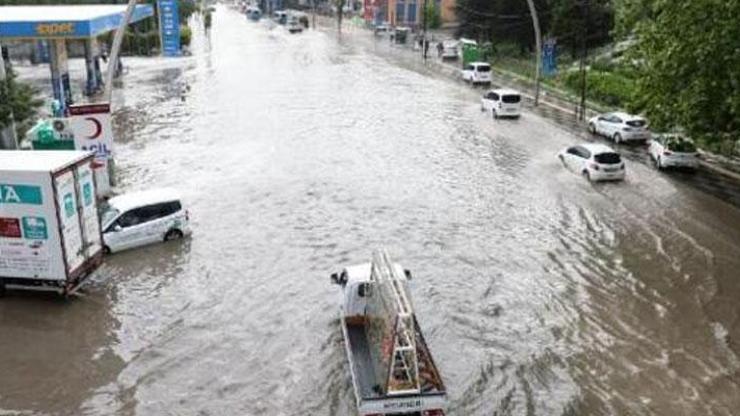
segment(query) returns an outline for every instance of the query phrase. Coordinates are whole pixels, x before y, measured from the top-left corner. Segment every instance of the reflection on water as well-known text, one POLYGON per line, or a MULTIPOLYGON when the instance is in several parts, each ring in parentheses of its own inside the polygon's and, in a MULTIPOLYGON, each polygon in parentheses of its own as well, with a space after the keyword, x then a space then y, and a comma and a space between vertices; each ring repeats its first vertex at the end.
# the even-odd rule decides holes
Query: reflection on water
POLYGON ((339 46, 328 34, 311 31, 292 36, 266 23, 255 24, 228 10, 219 8, 210 38, 195 34, 194 56, 180 60, 130 59, 125 91, 117 96, 118 174, 122 191, 169 185, 181 189, 193 220, 193 239, 113 255, 96 275, 87 297, 66 302, 25 295, 0 301, 0 370, 20 377, 0 377, 0 408, 43 414, 244 414, 249 415, 354 414, 352 391, 337 318, 339 295, 327 275, 348 263, 367 261, 372 249, 383 246, 414 272, 413 293, 419 318, 451 395, 453 415, 570 415, 677 414, 732 415, 740 406, 738 346, 740 284, 737 280, 740 216, 737 208, 638 163, 630 163, 625 184, 589 185, 557 164, 556 152, 576 139, 571 134, 528 112, 519 120, 494 122, 478 112, 477 93, 379 55, 384 47, 364 48, 372 39, 348 34, 339 46))

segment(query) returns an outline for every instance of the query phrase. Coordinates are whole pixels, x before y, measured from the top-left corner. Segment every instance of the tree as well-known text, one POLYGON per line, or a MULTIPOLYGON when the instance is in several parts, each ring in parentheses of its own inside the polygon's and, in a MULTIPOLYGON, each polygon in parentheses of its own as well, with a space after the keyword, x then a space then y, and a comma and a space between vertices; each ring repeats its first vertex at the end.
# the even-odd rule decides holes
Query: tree
POLYGON ((4 81, 0 81, 0 129, 7 127, 10 123, 12 114, 16 124, 16 128, 18 137, 22 137, 28 126, 28 122, 32 121, 36 114, 36 110, 43 104, 43 101, 36 98, 37 91, 29 84, 18 82, 16 78, 16 74, 12 71, 8 71, 7 77, 4 81))
POLYGON ((613 27, 614 15, 610 0, 553 0, 551 4, 551 22, 549 34, 557 39, 558 45, 570 51, 574 59, 579 56, 579 49, 583 46, 591 48, 605 44, 611 40, 611 32, 613 27), (585 45, 582 43, 585 35, 585 45))
POLYGON ((691 136, 707 142, 716 142, 727 139, 740 140, 740 49, 738 42, 740 35, 740 1, 694 0, 688 1, 656 0, 653 12, 655 17, 639 23, 636 30, 638 42, 632 56, 638 74, 635 95, 632 102, 633 109, 645 111, 657 128, 682 127, 691 136))
POLYGON ((436 5, 434 0, 426 0, 426 7, 424 11, 426 19, 426 23, 429 29, 438 29, 441 25, 441 17, 439 8, 436 5))

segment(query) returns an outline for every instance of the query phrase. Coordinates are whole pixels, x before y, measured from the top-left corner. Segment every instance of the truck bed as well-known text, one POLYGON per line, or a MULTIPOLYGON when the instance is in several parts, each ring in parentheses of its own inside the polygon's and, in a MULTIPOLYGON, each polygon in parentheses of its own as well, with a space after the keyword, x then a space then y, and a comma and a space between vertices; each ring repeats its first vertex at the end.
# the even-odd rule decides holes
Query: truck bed
MULTIPOLYGON (((386 397, 375 386, 383 383, 375 377, 369 344, 364 325, 357 323, 345 323, 346 332, 351 358, 352 371, 361 398, 367 400, 378 399, 386 397)), ((445 394, 445 390, 435 365, 432 360, 426 343, 417 326, 417 347, 419 351, 420 365, 427 369, 427 377, 422 377, 421 396, 428 395, 440 395, 445 394)))

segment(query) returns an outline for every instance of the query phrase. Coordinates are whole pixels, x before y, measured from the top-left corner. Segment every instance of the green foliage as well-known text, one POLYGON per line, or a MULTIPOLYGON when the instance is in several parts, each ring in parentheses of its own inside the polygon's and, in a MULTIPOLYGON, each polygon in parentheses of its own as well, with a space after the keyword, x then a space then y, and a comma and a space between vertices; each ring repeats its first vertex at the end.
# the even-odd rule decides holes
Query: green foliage
POLYGON ((681 2, 666 0, 655 0, 654 18, 642 20, 637 26, 638 44, 630 57, 636 62, 637 82, 637 92, 631 103, 634 110, 642 110, 648 114, 653 124, 659 128, 681 127, 692 137, 704 142, 721 141, 732 141, 740 139, 740 49, 738 42, 740 38, 740 1, 696 0, 681 2))
POLYGON ((436 1, 428 1, 424 10, 426 21, 428 28, 433 29, 438 29, 441 25, 441 16, 439 8, 436 5, 436 1))
POLYGON ((189 46, 191 42, 192 34, 190 27, 186 26, 181 26, 180 31, 180 41, 182 46, 189 46))
POLYGON ((548 4, 552 15, 549 30, 543 30, 543 33, 547 33, 557 38, 558 44, 562 49, 570 51, 572 58, 580 56, 580 52, 585 36, 585 46, 592 48, 608 43, 611 39, 610 32, 613 26, 613 10, 611 6, 611 0, 554 0, 548 4))
POLYGON ((11 113, 15 121, 19 137, 22 137, 28 123, 34 119, 37 110, 44 102, 36 98, 37 91, 29 84, 22 83, 17 81, 15 73, 10 71, 7 78, 3 81, 0 81, 0 128, 7 127, 11 120, 11 113))
MULTIPOLYGON (((604 72, 591 69, 586 74, 586 90, 588 98, 601 103, 614 107, 622 107, 628 103, 634 94, 634 81, 618 74, 610 72, 604 72)), ((580 71, 570 71, 563 75, 563 81, 566 87, 573 91, 580 91, 581 87, 581 75, 580 71)))

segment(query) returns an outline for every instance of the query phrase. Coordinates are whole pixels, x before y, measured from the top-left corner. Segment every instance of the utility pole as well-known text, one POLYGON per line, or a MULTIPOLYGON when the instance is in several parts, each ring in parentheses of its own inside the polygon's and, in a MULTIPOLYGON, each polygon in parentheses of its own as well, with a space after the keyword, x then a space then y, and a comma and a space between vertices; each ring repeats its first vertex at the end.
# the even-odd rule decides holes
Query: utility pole
POLYGON ((539 102, 540 83, 541 73, 541 64, 542 46, 540 25, 537 12, 534 4, 534 0, 527 0, 531 15, 534 29, 536 46, 536 59, 535 82, 535 96, 534 105, 537 106, 539 102))
MULTIPOLYGON (((8 125, 3 128, 0 128, 0 149, 6 149, 13 150, 18 148, 18 143, 15 128, 15 124, 13 119, 12 108, 11 111, 8 125)), ((2 46, 0 43, 0 83, 5 83, 7 77, 4 58, 2 51, 2 46)))
POLYGON ((586 68, 585 62, 587 57, 588 51, 587 44, 589 11, 590 7, 589 0, 582 0, 582 17, 583 21, 581 27, 581 50, 582 48, 581 60, 579 66, 581 78, 580 93, 581 93, 579 109, 577 116, 580 121, 585 120, 586 104, 586 89, 587 85, 586 68))
POLYGON ((428 0, 424 0, 422 12, 423 12, 423 24, 422 47, 422 56, 424 61, 428 60, 427 59, 427 23, 428 25, 427 17, 428 13, 427 6, 428 8, 427 1, 428 0))
POLYGON ((316 1, 318 0, 312 0, 312 24, 314 31, 316 28, 316 1))

